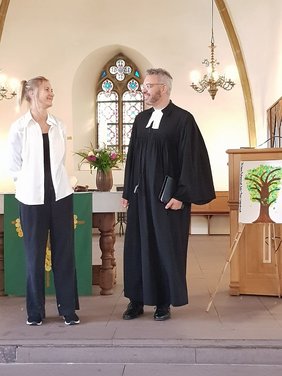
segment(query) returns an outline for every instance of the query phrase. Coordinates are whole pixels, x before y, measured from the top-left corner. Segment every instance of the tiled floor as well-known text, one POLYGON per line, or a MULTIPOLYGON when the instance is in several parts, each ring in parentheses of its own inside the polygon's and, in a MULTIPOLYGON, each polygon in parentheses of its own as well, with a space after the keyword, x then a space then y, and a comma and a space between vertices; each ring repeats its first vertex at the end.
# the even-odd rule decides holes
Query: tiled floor
MULTIPOLYGON (((172 308, 172 319, 165 322, 154 322, 153 317, 154 307, 145 307, 145 314, 136 320, 126 321, 121 319, 128 300, 123 297, 122 274, 122 257, 123 237, 117 236, 116 242, 117 274, 117 283, 113 296, 100 296, 98 286, 93 286, 93 296, 80 298, 81 309, 79 313, 81 324, 73 327, 67 327, 57 315, 54 297, 47 297, 47 317, 41 327, 28 327, 25 323, 26 318, 24 297, 0 297, 0 357, 3 362, 15 361, 13 351, 16 351, 16 362, 70 362, 91 361, 99 363, 130 363, 135 362, 160 363, 164 362, 182 364, 220 364, 245 363, 282 364, 282 301, 275 297, 245 296, 231 297, 228 293, 229 271, 226 272, 210 311, 206 312, 207 305, 217 283, 225 261, 225 256, 229 246, 229 236, 192 235, 190 238, 188 264, 189 305, 178 308, 172 308), (63 354, 56 349, 62 346, 68 347, 68 351, 63 354)), ((94 256, 94 263, 99 260, 100 254, 94 256)), ((93 240, 95 249, 97 240, 96 235, 93 240)))

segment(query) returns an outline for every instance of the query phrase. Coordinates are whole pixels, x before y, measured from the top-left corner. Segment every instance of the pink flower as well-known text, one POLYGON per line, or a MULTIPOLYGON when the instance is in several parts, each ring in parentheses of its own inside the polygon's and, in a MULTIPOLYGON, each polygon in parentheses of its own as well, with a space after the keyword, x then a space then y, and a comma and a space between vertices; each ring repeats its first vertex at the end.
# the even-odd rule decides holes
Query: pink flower
POLYGON ((97 158, 96 157, 95 155, 89 155, 89 157, 88 155, 86 159, 90 162, 95 162, 97 158))
POLYGON ((111 160, 115 160, 117 158, 117 154, 113 152, 113 153, 110 154, 110 158, 111 160))

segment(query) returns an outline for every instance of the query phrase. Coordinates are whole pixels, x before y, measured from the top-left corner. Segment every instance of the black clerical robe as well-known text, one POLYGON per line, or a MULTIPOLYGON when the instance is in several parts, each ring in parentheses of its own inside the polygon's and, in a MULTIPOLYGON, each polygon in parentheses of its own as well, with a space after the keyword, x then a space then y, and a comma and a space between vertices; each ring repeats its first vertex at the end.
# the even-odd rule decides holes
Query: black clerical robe
POLYGON ((127 224, 124 247, 124 294, 131 300, 142 302, 147 305, 171 304, 175 306, 180 306, 188 303, 186 276, 187 253, 191 203, 204 204, 214 199, 215 195, 209 159, 205 144, 199 129, 192 115, 170 102, 168 106, 162 110, 163 115, 158 129, 145 128, 151 116, 153 109, 145 110, 137 115, 134 123, 126 162, 124 188, 123 197, 128 200, 127 224), (177 187, 173 197, 185 204, 183 209, 176 210, 165 209, 165 205, 159 199, 159 193, 166 175, 173 177, 177 183, 177 187))

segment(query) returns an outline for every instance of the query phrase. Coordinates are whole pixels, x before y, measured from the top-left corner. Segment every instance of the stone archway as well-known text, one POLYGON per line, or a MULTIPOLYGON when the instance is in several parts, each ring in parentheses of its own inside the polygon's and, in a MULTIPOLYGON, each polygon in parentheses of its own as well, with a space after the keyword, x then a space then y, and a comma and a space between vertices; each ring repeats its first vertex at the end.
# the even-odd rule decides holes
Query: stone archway
POLYGON ((10 1, 11 0, 1 0, 0 5, 0 40, 1 42, 2 31, 3 33, 4 24, 5 20, 9 5, 10 1))
POLYGON ((234 27, 224 0, 215 0, 217 7, 226 31, 233 53, 235 59, 241 82, 245 103, 246 112, 248 125, 249 139, 249 145, 254 147, 257 146, 256 135, 255 118, 253 104, 249 81, 241 47, 237 36, 234 27))

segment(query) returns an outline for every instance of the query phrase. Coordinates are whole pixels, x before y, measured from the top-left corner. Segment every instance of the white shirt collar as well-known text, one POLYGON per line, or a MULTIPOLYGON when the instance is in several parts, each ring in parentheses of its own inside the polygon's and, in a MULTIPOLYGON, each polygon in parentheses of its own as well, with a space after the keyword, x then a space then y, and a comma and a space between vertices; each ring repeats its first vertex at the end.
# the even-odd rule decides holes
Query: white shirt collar
POLYGON ((163 115, 163 113, 161 109, 155 109, 152 113, 152 114, 146 126, 146 128, 148 128, 152 126, 153 129, 158 129, 160 124, 161 119, 163 115))
MULTIPOLYGON (((30 109, 29 112, 28 110, 24 115, 24 124, 27 125, 28 125, 31 120, 34 124, 35 122, 35 121, 32 116, 31 113, 30 109)), ((46 119, 47 124, 51 126, 52 125, 57 125, 57 121, 54 117, 54 116, 48 113, 47 114, 47 121, 46 119)))

